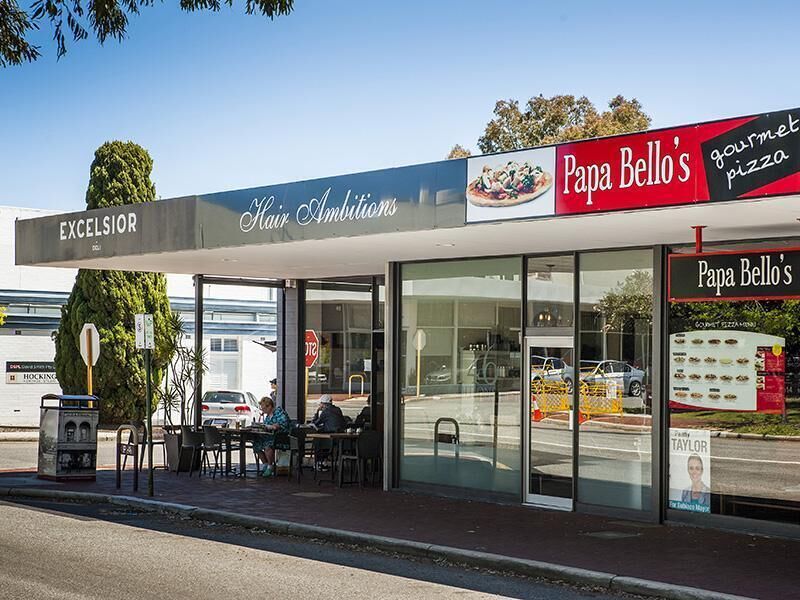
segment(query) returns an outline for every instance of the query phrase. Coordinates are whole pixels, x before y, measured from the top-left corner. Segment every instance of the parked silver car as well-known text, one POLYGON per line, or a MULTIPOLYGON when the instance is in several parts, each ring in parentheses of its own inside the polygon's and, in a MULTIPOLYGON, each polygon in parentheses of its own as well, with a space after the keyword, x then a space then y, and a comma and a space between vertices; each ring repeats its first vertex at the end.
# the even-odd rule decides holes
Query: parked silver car
POLYGON ((221 427, 233 426, 238 422, 240 426, 249 426, 258 420, 261 414, 258 402, 252 393, 240 390, 216 390, 204 392, 202 403, 202 419, 203 425, 213 425, 221 427))
POLYGON ((624 395, 638 398, 642 396, 644 389, 643 381, 645 372, 622 361, 612 360, 602 361, 581 361, 582 370, 581 380, 587 382, 607 382, 612 381, 622 388, 624 395))
POLYGON ((561 358, 535 355, 530 356, 531 364, 531 382, 538 380, 545 381, 563 381, 566 385, 566 392, 571 395, 574 383, 574 368, 568 364, 561 358))

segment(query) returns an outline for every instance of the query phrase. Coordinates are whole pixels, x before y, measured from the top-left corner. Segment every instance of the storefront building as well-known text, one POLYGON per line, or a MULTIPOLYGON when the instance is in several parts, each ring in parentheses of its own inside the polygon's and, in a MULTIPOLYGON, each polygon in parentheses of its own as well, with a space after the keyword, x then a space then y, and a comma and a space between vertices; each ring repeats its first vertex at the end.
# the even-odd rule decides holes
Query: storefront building
POLYGON ((31 265, 161 271, 258 280, 278 288, 278 367, 283 405, 300 421, 309 416, 319 395, 328 392, 351 416, 369 409, 371 426, 384 432, 384 486, 655 521, 679 521, 800 536, 800 216, 800 109, 647 132, 400 168, 22 221, 17 224, 17 263, 31 265))

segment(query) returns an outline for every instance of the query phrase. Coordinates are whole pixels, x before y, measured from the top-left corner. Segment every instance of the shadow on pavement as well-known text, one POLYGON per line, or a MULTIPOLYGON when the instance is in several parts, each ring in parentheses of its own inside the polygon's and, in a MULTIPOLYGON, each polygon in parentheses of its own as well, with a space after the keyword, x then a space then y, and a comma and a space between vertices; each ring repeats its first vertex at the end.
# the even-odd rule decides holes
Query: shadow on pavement
POLYGON ((11 504, 47 514, 84 521, 97 520, 164 533, 235 545, 268 552, 411 579, 512 598, 555 598, 567 600, 590 598, 596 600, 626 598, 636 598, 630 595, 613 595, 584 588, 580 588, 490 571, 461 567, 442 562, 410 558, 370 548, 361 549, 317 540, 277 535, 260 530, 203 521, 175 515, 145 512, 109 504, 86 504, 14 498, 4 498, 0 505, 11 504))

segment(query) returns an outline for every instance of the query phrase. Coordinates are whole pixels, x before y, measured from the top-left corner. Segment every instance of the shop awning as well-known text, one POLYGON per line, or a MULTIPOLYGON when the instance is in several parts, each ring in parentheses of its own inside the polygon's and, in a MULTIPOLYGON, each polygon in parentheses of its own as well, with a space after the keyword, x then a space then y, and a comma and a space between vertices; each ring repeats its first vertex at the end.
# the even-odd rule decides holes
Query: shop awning
POLYGON ((386 261, 407 261, 446 258, 491 256, 522 253, 541 253, 693 242, 692 225, 706 225, 705 238, 707 242, 727 240, 797 236, 800 232, 800 195, 782 197, 567 217, 474 225, 460 227, 269 244, 257 244, 215 248, 194 248, 171 251, 128 253, 106 257, 65 257, 60 260, 23 263, 76 268, 110 269, 291 279, 377 274, 384 272, 386 261))
POLYGON ((692 225, 706 225, 706 241, 796 236, 800 227, 800 108, 706 123, 496 154, 377 171, 18 221, 16 229, 16 264, 284 279, 306 279, 383 273, 386 262, 558 252, 692 242, 692 225))

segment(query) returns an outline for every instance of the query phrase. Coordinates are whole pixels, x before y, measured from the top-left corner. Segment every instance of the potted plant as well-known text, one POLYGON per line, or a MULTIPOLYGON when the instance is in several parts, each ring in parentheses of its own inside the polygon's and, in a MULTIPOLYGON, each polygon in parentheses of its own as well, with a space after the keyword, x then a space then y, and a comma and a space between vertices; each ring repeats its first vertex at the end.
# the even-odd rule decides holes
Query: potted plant
POLYGON ((158 400, 164 415, 164 438, 168 470, 178 471, 179 466, 189 469, 187 465, 179 465, 181 441, 180 427, 193 423, 194 410, 199 410, 197 394, 195 383, 197 375, 207 372, 207 365, 204 352, 198 353, 193 346, 187 343, 184 321, 178 313, 172 313, 168 325, 170 333, 169 339, 171 346, 169 350, 174 359, 167 365, 163 387, 157 390, 158 400), (180 416, 179 426, 174 425, 173 416, 176 411, 180 416))

